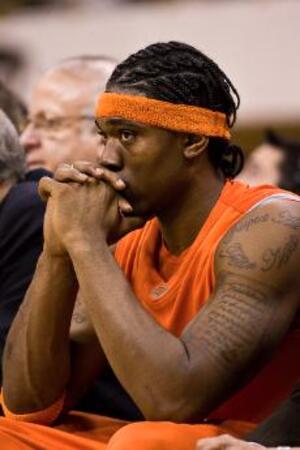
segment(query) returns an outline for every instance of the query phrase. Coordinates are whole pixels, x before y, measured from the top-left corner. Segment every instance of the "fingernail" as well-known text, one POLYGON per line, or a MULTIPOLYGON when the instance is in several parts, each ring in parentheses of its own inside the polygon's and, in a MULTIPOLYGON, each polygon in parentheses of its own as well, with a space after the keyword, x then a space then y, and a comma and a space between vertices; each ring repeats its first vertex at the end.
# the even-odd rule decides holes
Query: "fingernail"
POLYGON ((96 168, 95 170, 95 174, 101 176, 103 173, 103 169, 99 168, 96 168))
POLYGON ((79 174, 79 176, 80 180, 85 181, 89 178, 88 177, 86 174, 79 174))
POLYGON ((125 188, 126 186, 125 182, 121 179, 120 178, 116 180, 116 185, 121 188, 125 188))
POLYGON ((122 209, 127 212, 132 212, 133 210, 132 206, 129 204, 124 204, 122 209))

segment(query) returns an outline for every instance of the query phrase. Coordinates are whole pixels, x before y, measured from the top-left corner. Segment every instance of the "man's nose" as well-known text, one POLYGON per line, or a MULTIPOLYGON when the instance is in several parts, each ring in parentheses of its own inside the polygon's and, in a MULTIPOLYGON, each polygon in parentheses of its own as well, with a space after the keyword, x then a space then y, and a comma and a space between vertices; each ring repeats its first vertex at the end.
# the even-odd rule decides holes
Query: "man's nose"
POLYGON ((110 141, 109 140, 108 142, 101 144, 99 148, 98 155, 98 161, 100 165, 114 172, 119 172, 122 168, 122 157, 120 149, 119 150, 118 145, 110 141))
POLYGON ((20 140, 25 152, 25 153, 29 153, 32 150, 40 146, 41 145, 41 141, 39 133, 32 125, 33 124, 29 124, 25 129, 21 135, 20 140))

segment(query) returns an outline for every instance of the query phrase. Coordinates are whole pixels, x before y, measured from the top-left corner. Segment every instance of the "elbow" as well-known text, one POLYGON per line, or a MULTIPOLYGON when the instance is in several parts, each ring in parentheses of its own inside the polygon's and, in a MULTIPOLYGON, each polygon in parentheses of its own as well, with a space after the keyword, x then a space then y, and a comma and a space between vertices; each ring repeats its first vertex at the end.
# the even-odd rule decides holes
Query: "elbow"
POLYGON ((30 407, 29 413, 27 408, 23 409, 18 409, 16 410, 9 405, 9 407, 4 399, 4 396, 2 391, 1 400, 1 404, 3 411, 5 417, 13 420, 38 424, 43 425, 50 425, 54 423, 63 411, 65 397, 64 393, 58 400, 54 402, 49 406, 45 408, 41 409, 31 409, 30 407))
MULTIPOLYGON (((177 423, 189 422, 194 418, 204 417, 202 413, 202 408, 200 402, 189 394, 189 395, 180 392, 180 390, 176 390, 173 395, 164 395, 162 393, 156 397, 154 401, 144 403, 140 408, 146 420, 151 421, 169 421, 177 423)), ((151 396, 152 400, 155 396, 151 396)))

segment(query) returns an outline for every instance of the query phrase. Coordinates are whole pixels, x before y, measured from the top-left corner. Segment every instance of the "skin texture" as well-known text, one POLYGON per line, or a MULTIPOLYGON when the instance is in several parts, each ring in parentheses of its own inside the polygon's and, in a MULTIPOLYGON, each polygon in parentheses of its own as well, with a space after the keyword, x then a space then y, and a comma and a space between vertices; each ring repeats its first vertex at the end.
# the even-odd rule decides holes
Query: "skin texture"
POLYGON ((267 143, 264 143, 252 151, 247 160, 244 168, 238 178, 251 186, 256 186, 262 184, 268 184, 279 185, 281 178, 281 170, 280 166, 284 159, 284 151, 267 143))
MULTIPOLYGON (((242 440, 237 439, 232 436, 224 434, 220 436, 213 438, 202 439, 198 441, 195 450, 256 450, 265 450, 268 448, 254 442, 246 442, 242 440)), ((299 450, 300 447, 293 447, 294 450, 299 450)), ((267 447, 271 450, 273 447, 267 447)))
POLYGON ((300 253, 299 234, 300 206, 295 202, 278 199, 257 207, 244 217, 220 243, 215 259, 216 288, 207 304, 177 338, 161 328, 141 306, 111 253, 108 245, 139 224, 138 218, 157 215, 166 245, 173 254, 178 254, 189 246, 203 224, 221 192, 223 184, 217 177, 206 156, 207 138, 199 137, 191 141, 188 136, 132 123, 103 119, 99 124, 104 145, 100 160, 104 170, 97 174, 96 167, 85 168, 80 164, 70 169, 65 166, 56 173, 56 180, 44 179, 39 186, 43 196, 48 198, 45 228, 45 248, 32 283, 22 307, 9 333, 4 361, 4 382, 3 387, 5 402, 12 411, 22 413, 40 409, 49 405, 67 389, 67 408, 78 400, 78 396, 101 371, 108 360, 119 379, 148 420, 190 421, 196 416, 205 416, 237 389, 246 378, 255 374, 287 331, 299 308, 300 282, 298 272, 300 253), (81 340, 80 354, 70 350, 76 340, 68 335, 75 299, 76 282, 79 286, 83 303, 91 320, 96 336, 81 340), (127 200, 132 208, 129 221, 124 212, 128 206, 121 202, 127 200), (126 185, 117 187, 120 177, 126 185))
POLYGON ((93 118, 95 100, 104 87, 106 80, 113 68, 113 63, 106 61, 101 62, 85 63, 67 62, 48 72, 41 78, 34 88, 29 109, 29 121, 21 136, 21 141, 26 153, 26 161, 29 169, 41 167, 54 172, 60 163, 71 163, 76 160, 97 161, 99 146, 99 138, 96 133, 93 118))

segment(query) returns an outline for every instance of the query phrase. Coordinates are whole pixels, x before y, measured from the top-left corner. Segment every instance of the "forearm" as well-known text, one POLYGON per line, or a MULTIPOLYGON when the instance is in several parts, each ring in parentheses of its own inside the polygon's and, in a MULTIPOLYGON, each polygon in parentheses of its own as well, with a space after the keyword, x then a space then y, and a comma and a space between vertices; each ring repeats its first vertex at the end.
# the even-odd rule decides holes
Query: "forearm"
POLYGON ((135 296, 131 288, 107 247, 87 247, 74 250, 69 249, 83 297, 102 347, 111 366, 121 382, 143 412, 147 418, 161 418, 169 416, 170 412, 169 407, 173 400, 174 393, 178 393, 177 397, 181 398, 180 393, 185 386, 183 374, 188 370, 188 359, 181 341, 162 328, 142 307, 135 296), (165 406, 167 411, 162 411, 165 406))
POLYGON ((3 392, 6 405, 14 413, 25 413, 45 408, 58 399, 64 390, 69 378, 70 354, 69 327, 77 290, 76 279, 70 261, 64 257, 51 257, 44 252, 40 257, 34 277, 8 335, 4 354, 3 367, 3 392))

